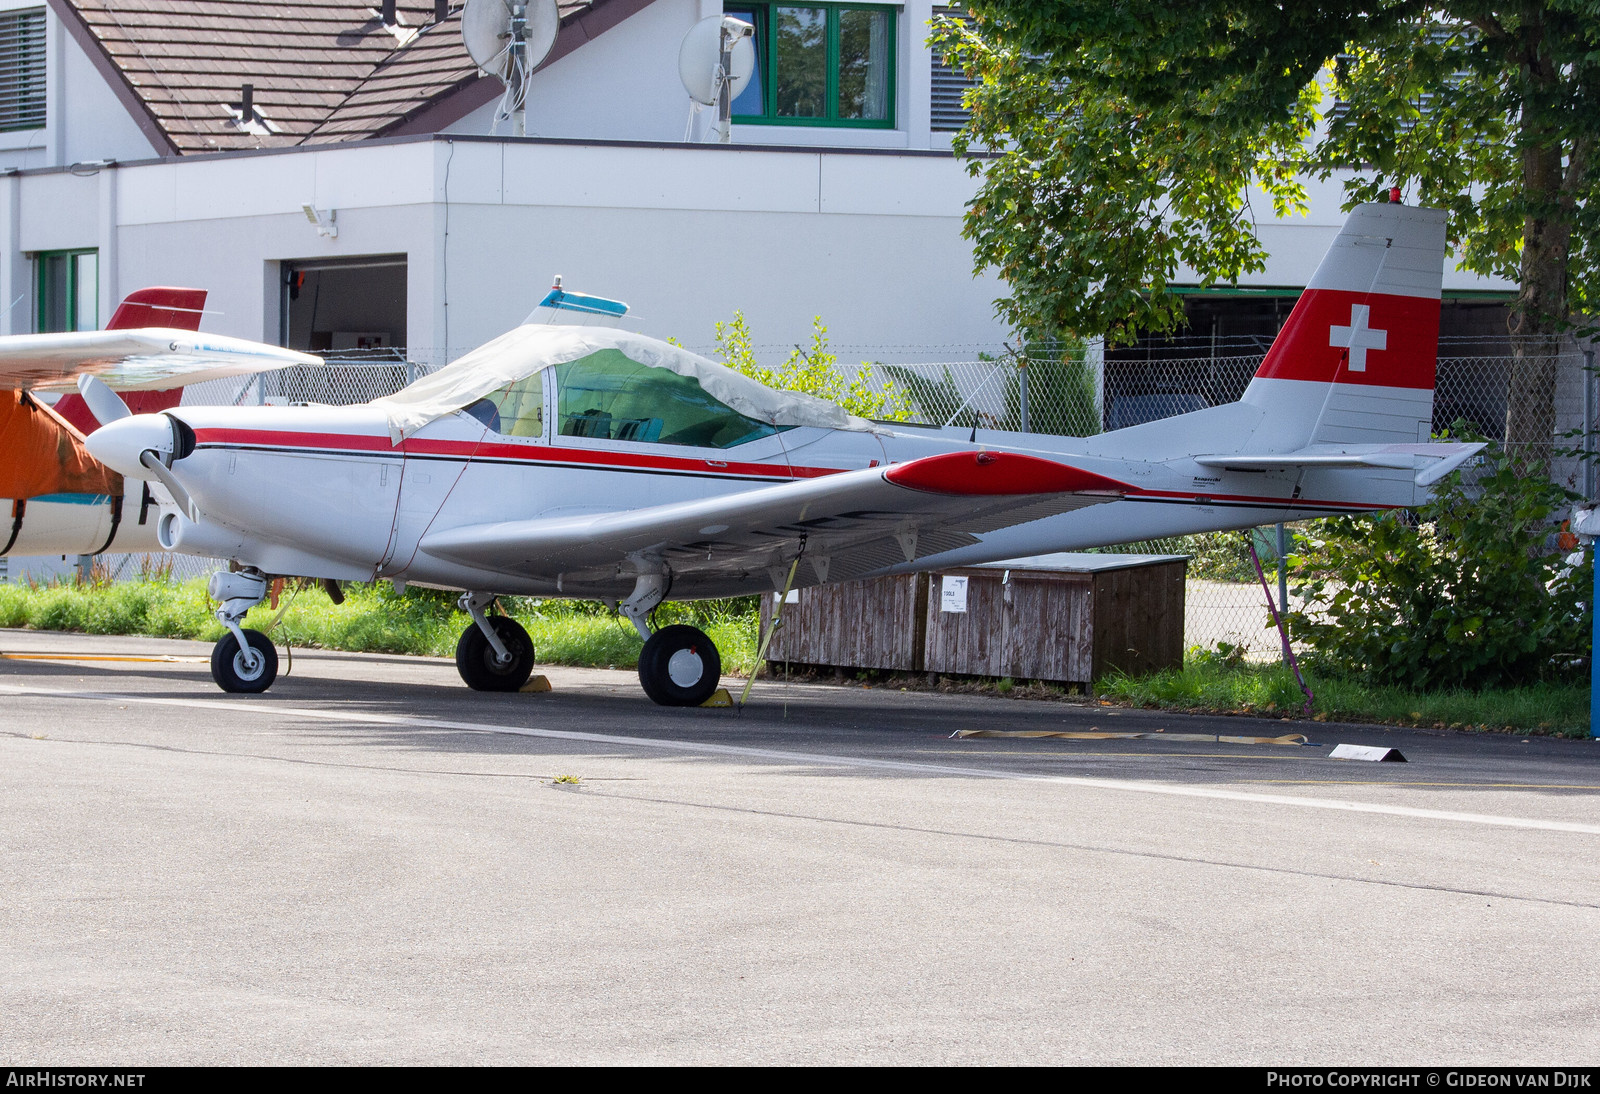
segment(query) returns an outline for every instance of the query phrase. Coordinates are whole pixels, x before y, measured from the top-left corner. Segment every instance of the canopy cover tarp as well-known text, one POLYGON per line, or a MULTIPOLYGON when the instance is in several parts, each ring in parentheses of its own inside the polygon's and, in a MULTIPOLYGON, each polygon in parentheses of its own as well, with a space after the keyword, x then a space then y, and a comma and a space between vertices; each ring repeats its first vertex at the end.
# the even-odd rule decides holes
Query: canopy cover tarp
POLYGON ((779 427, 803 426, 871 432, 873 424, 829 402, 805 394, 773 390, 731 369, 681 348, 634 332, 598 327, 523 325, 468 353, 446 367, 375 403, 386 411, 392 443, 397 444, 433 420, 459 410, 492 393, 549 366, 570 362, 612 348, 641 365, 665 369, 696 380, 708 394, 744 416, 779 427))
POLYGON ((52 410, 24 391, 0 389, 0 497, 21 500, 54 494, 71 493, 120 496, 123 492, 122 477, 87 454, 82 434, 52 410))

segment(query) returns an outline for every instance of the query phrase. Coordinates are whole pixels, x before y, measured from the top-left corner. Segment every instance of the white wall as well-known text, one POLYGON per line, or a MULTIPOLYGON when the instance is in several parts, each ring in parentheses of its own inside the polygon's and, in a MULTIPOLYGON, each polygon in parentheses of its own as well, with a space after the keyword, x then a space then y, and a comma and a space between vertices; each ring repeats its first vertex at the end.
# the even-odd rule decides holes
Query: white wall
POLYGON ((655 148, 460 142, 454 148, 449 194, 450 247, 443 271, 451 305, 449 342, 457 350, 492 336, 519 320, 557 272, 569 288, 628 300, 640 329, 699 347, 711 344, 714 324, 743 309, 759 342, 770 344, 780 358, 794 343, 808 341, 812 317, 821 314, 837 346, 882 360, 923 359, 926 347, 1000 347, 1005 332, 992 318, 992 301, 1001 288, 990 279, 972 279, 970 246, 960 237, 960 216, 972 184, 958 163, 946 157, 774 151, 707 146, 655 148))

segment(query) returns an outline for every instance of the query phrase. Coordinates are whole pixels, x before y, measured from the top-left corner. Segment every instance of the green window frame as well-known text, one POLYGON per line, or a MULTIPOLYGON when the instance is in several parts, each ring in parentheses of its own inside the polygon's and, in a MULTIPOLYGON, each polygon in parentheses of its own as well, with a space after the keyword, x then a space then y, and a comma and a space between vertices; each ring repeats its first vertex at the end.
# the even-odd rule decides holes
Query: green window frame
POLYGON ((98 253, 95 248, 61 251, 39 252, 35 257, 36 330, 41 333, 100 330, 98 275, 98 253))
POLYGON ((754 22, 757 65, 751 80, 734 104, 733 121, 743 124, 888 129, 896 126, 898 6, 828 2, 724 3, 724 12, 754 22))

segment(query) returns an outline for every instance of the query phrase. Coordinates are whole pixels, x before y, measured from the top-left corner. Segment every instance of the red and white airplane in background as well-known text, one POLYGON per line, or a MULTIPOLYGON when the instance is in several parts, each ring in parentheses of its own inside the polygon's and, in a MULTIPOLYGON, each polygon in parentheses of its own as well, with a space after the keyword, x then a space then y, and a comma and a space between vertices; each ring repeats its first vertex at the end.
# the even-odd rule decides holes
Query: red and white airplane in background
POLYGON ((0 556, 156 551, 155 518, 159 511, 157 496, 146 483, 133 498, 125 498, 123 477, 92 458, 84 448, 84 436, 99 426, 80 395, 72 392, 77 376, 94 375, 111 388, 127 393, 125 405, 133 412, 154 413, 178 406, 185 386, 206 380, 240 376, 297 365, 321 365, 320 358, 260 343, 197 333, 207 294, 202 289, 153 287, 132 292, 119 306, 105 330, 0 337, 0 556), (69 391, 52 401, 51 392, 69 391))
MULTIPOLYGON (((110 421, 88 439, 89 451, 122 474, 163 484, 174 503, 161 508, 157 536, 164 548, 228 559, 241 568, 211 579, 228 631, 211 658, 214 678, 227 691, 264 691, 277 674, 273 645, 239 623, 277 575, 460 589, 472 621, 457 647, 458 670, 473 689, 514 691, 530 677, 535 653, 527 632, 508 616, 487 614, 498 593, 614 600, 646 639, 638 669, 646 694, 662 705, 700 704, 717 686, 721 660, 708 636, 686 625, 650 630, 651 611, 664 600, 721 597, 1362 510, 1410 506, 1482 445, 1429 442, 1445 242, 1443 212, 1374 203, 1353 211, 1240 402, 1087 438, 925 428, 863 421, 817 399, 775 391, 680 348, 621 329, 524 324, 391 397, 351 407, 182 407, 110 421)), ((82 384, 103 420, 120 412, 110 394, 88 379, 82 384)))

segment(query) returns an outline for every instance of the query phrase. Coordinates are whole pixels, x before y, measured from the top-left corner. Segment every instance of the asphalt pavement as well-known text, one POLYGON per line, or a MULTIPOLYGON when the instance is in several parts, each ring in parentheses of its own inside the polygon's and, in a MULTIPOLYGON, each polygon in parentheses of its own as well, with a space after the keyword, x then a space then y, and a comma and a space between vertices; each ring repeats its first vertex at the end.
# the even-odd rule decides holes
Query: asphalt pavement
POLYGON ((629 672, 551 668, 548 694, 470 693, 446 660, 300 651, 265 696, 226 696, 210 682, 207 645, 146 639, 0 630, 0 1063, 29 1065, 271 1063, 1037 1063, 1568 1064, 1592 1062, 1600 1049, 1600 960, 1590 939, 1600 922, 1600 747, 1595 742, 1147 712, 1082 704, 761 680, 744 710, 655 708, 629 672), (1332 760, 1339 742, 1398 748, 1406 764, 1332 760), (961 732, 1146 734, 1098 740, 1040 736, 952 736, 961 732), (1308 744, 1230 742, 1298 733, 1308 744))

